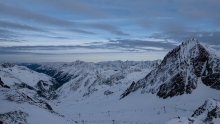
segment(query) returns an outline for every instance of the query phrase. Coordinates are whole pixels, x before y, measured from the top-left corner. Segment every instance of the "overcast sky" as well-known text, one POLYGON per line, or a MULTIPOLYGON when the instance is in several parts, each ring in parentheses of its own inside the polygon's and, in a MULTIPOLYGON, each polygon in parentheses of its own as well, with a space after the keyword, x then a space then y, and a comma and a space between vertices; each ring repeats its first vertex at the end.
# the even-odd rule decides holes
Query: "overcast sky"
POLYGON ((220 0, 0 0, 0 61, 25 62, 68 62, 78 60, 93 62, 116 60, 133 60, 137 61, 144 60, 151 60, 162 59, 168 51, 174 48, 182 42, 192 38, 196 38, 201 42, 207 44, 216 49, 220 50, 220 0))

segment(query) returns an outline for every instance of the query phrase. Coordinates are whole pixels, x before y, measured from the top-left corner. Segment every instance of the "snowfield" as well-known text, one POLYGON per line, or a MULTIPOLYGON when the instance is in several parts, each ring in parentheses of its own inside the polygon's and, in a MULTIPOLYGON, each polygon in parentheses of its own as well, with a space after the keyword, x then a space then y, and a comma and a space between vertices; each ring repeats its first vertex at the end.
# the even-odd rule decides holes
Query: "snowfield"
POLYGON ((53 104, 57 109, 61 113, 66 113, 66 116, 70 119, 74 119, 78 121, 84 120, 93 123, 97 123, 99 122, 105 124, 112 124, 111 120, 115 120, 115 122, 120 123, 125 123, 152 124, 157 124, 162 123, 162 124, 166 122, 174 117, 191 117, 195 110, 200 106, 209 98, 215 98, 220 100, 220 93, 218 90, 214 90, 208 87, 201 83, 200 83, 197 89, 191 94, 186 94, 172 98, 162 99, 157 96, 153 94, 141 94, 141 91, 136 92, 129 96, 123 99, 119 100, 119 94, 113 94, 110 96, 105 96, 102 94, 97 93, 93 95, 86 99, 81 99, 75 100, 74 96, 67 98, 61 99, 53 104))

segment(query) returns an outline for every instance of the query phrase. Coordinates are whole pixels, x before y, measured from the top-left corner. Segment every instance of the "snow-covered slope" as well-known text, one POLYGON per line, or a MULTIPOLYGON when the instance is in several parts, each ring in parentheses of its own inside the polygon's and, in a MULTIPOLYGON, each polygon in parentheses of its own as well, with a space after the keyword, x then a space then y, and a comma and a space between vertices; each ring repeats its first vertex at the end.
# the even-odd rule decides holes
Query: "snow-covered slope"
MULTIPOLYGON (((44 100, 39 97, 33 96, 30 95, 32 94, 26 94, 22 89, 18 89, 15 87, 5 88, 0 85, 0 123, 3 124, 71 124, 65 118, 65 116, 53 110, 53 109, 48 102, 44 100)), ((1 83, 5 85, 5 84, 6 83, 2 82, 1 83)))
POLYGON ((18 66, 17 65, 10 63, 4 63, 0 64, 0 78, 4 83, 6 85, 15 87, 19 89, 24 89, 22 90, 27 91, 32 90, 34 94, 32 95, 37 95, 37 94, 46 98, 50 98, 55 89, 53 87, 57 82, 52 78, 44 74, 36 72, 27 68, 28 67, 18 66), (30 90, 25 90, 28 89, 30 90))
MULTIPOLYGON (((102 92, 95 92, 87 98, 78 97, 74 99, 74 95, 69 95, 68 97, 53 101, 51 104, 54 109, 61 113, 65 113, 66 117, 76 121, 80 124, 83 124, 82 119, 88 123, 95 124, 99 123, 104 124, 113 124, 113 120, 115 120, 115 124, 125 123, 126 124, 163 124, 170 120, 171 118, 176 117, 190 117, 194 112, 197 108, 203 104, 205 100, 211 97, 219 100, 220 93, 218 90, 214 90, 209 87, 205 86, 201 81, 199 84, 192 94, 183 94, 183 95, 165 99, 160 98, 154 94, 149 93, 141 94, 140 95, 141 91, 139 90, 135 92, 120 100, 119 101, 120 96, 119 92, 114 93, 107 96, 103 95, 102 92)), ((216 124, 220 121, 215 120, 216 124)))
POLYGON ((92 93, 97 92, 102 92, 102 95, 108 95, 113 93, 118 92, 122 93, 127 86, 134 81, 136 81, 142 78, 153 69, 159 65, 161 61, 160 60, 152 61, 144 61, 140 62, 128 61, 122 62, 124 61, 111 61, 95 63, 79 61, 80 60, 70 63, 52 63, 30 64, 26 64, 24 65, 35 70, 49 75, 56 79, 59 83, 59 84, 56 94, 59 98, 69 97, 70 93, 76 100, 79 97, 83 98, 85 97, 89 97, 92 93))
POLYGON ((138 81, 132 85, 122 94, 122 98, 128 95, 129 93, 137 91, 138 89, 142 89, 142 93, 149 93, 156 94, 160 97, 164 98, 171 97, 184 94, 191 94, 197 87, 199 81, 201 80, 205 85, 209 86, 214 89, 220 90, 220 53, 209 47, 201 43, 195 39, 190 39, 169 52, 164 58, 160 65, 156 69, 151 72, 144 78, 138 81))

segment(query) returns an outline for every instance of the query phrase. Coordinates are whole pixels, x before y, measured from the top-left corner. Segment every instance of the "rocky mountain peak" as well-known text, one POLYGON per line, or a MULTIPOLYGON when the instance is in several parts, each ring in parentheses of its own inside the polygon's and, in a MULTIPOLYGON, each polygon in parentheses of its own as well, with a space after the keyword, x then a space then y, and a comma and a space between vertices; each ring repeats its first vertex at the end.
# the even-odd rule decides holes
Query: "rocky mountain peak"
MULTIPOLYGON (((216 52, 210 52, 209 48, 205 46, 197 40, 193 38, 186 41, 181 44, 169 52, 164 58, 161 63, 156 69, 151 71, 145 78, 140 80, 136 82, 131 91, 128 92, 133 92, 141 88, 143 93, 156 93, 160 97, 164 98, 171 97, 184 94, 191 94, 194 89, 196 89, 198 82, 202 81, 204 84, 218 90, 220 89, 220 79, 217 77, 220 77, 220 58, 215 55, 216 52)), ((127 95, 130 93, 122 93, 127 95)))
POLYGON ((14 63, 6 62, 7 63, 3 63, 0 65, 4 68, 10 68, 15 66, 15 64, 14 63))

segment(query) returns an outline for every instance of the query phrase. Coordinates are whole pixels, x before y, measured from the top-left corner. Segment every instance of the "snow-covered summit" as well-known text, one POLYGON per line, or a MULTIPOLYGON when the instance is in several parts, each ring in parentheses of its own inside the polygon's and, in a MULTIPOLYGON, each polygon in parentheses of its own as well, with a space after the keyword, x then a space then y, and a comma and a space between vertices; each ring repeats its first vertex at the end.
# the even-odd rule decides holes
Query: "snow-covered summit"
POLYGON ((124 97, 130 93, 142 88, 142 93, 156 93, 160 97, 164 98, 176 96, 177 95, 188 94, 192 93, 199 83, 201 81, 206 85, 218 90, 220 90, 220 79, 216 77, 220 77, 220 59, 218 54, 218 51, 214 51, 214 49, 211 49, 197 40, 195 39, 191 39, 184 42, 169 52, 164 58, 161 63, 156 69, 151 72, 144 78, 135 83, 136 84, 131 86, 127 89, 133 89, 128 92, 124 92, 121 97, 124 97))

